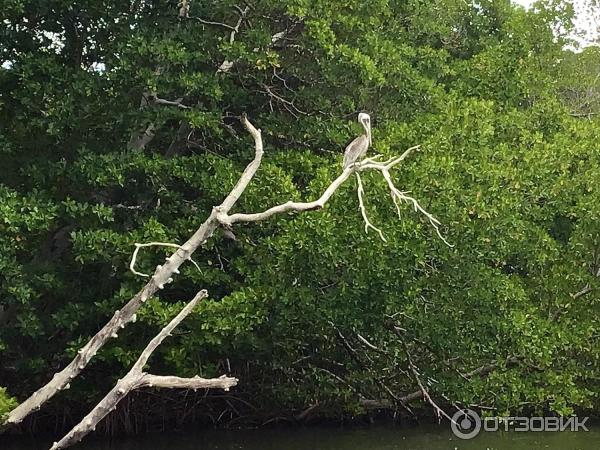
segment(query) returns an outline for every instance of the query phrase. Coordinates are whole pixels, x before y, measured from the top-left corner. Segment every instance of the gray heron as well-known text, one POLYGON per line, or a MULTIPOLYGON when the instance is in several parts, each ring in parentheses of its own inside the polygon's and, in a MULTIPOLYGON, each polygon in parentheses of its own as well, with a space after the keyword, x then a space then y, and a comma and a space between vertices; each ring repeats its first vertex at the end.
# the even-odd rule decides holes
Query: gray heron
POLYGON ((353 140, 346 148, 344 153, 343 166, 344 169, 364 157, 372 141, 371 134, 370 116, 365 113, 360 113, 358 116, 358 120, 363 126, 365 130, 365 134, 362 135, 353 140))

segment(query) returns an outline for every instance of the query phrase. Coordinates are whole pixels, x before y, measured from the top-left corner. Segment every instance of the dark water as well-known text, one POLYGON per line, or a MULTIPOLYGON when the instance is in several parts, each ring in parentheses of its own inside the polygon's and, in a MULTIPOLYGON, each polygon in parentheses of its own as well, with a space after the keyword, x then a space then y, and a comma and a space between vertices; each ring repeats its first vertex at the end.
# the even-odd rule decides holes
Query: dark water
MULTIPOLYGON (((305 428, 242 430, 215 430, 160 434, 148 434, 136 437, 111 441, 96 437, 89 437, 81 444, 72 449, 77 450, 313 450, 439 450, 443 449, 474 450, 531 450, 535 449, 566 450, 600 450, 600 426, 589 426, 590 431, 568 432, 483 432, 473 439, 465 441, 454 437, 448 427, 442 426, 352 428, 348 429, 316 427, 305 428)), ((52 442, 31 438, 14 440, 0 437, 0 450, 35 450, 48 449, 52 442)))

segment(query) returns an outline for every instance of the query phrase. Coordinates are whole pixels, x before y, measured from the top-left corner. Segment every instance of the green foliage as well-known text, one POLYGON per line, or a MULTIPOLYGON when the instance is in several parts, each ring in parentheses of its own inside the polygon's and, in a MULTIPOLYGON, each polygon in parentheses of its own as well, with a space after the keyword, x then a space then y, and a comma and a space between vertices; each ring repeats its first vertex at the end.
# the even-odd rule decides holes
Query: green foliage
POLYGON ((0 420, 4 419, 4 416, 14 408, 17 406, 17 400, 7 395, 5 388, 0 387, 0 420))
MULTIPOLYGON (((385 182, 373 174, 363 176, 370 219, 385 231, 386 244, 373 233, 365 234, 352 180, 341 188, 323 210, 236 227, 237 242, 224 240, 219 230, 194 256, 200 269, 187 264, 174 284, 146 303, 137 320, 110 343, 59 402, 75 397, 93 402, 125 371, 148 341, 200 287, 212 294, 150 361, 154 372, 216 376, 229 368, 244 381, 239 395, 259 398, 265 410, 304 408, 317 402, 335 412, 359 413, 358 397, 385 398, 379 378, 399 396, 416 390, 396 326, 435 396, 510 412, 546 410, 565 415, 582 408, 599 408, 600 347, 598 343, 598 255, 600 251, 600 158, 598 122, 571 117, 570 112, 590 113, 596 109, 598 49, 575 53, 563 51, 573 9, 565 2, 540 2, 535 10, 525 10, 506 0, 348 1, 298 0, 254 2, 232 41, 231 32, 239 17, 234 2, 192 1, 189 18, 179 18, 177 2, 93 0, 79 1, 0 1, 5 18, 0 25, 0 240, 0 382, 21 399, 48 380, 145 282, 126 271, 135 241, 183 242, 232 188, 252 154, 251 141, 235 118, 245 111, 263 131, 266 156, 257 174, 235 209, 251 213, 288 200, 315 199, 340 172, 342 148, 360 129, 355 120, 357 110, 373 113, 374 151, 391 157, 418 143, 422 147, 394 172, 395 181, 444 224, 441 230, 454 247, 445 246, 425 219, 405 204, 398 219, 385 182), (160 99, 180 100, 190 109, 140 102, 152 91, 160 99), (495 362, 497 367, 489 376, 466 379, 458 375, 495 362), (151 124, 154 136, 143 149, 127 145, 151 124), (370 340, 380 351, 368 350, 357 334, 370 340), (340 334, 358 351, 353 358, 340 334), (226 60, 233 64, 229 70, 218 70, 226 60), (591 292, 574 298, 587 285, 591 292)), ((169 252, 165 248, 142 248, 137 269, 148 274, 169 252)))

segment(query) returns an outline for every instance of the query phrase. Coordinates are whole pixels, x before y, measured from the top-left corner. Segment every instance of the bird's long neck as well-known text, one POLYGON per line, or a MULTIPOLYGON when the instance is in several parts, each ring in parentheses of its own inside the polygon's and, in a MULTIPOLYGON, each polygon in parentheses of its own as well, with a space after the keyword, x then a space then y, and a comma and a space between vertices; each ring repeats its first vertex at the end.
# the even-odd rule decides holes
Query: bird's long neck
POLYGON ((370 127, 368 123, 363 123, 364 129, 365 127, 366 136, 370 145, 372 142, 371 131, 370 127))

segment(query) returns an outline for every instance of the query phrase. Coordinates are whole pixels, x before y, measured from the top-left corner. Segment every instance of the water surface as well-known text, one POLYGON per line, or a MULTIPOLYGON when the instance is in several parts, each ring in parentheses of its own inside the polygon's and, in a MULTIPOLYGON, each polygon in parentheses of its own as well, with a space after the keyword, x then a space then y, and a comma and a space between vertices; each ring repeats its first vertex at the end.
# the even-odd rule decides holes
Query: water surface
MULTIPOLYGON (((600 426, 589 426, 590 432, 530 432, 526 433, 512 432, 483 432, 475 438, 467 441, 456 438, 447 426, 420 426, 416 427, 380 427, 346 428, 320 427, 241 430, 206 430, 175 433, 146 434, 135 437, 124 438, 110 440, 97 436, 88 437, 83 443, 73 448, 75 450, 313 450, 459 450, 531 450, 535 449, 562 450, 600 450, 600 426)), ((0 450, 37 450, 48 449, 52 443, 46 439, 22 438, 16 439, 0 438, 0 450)))

